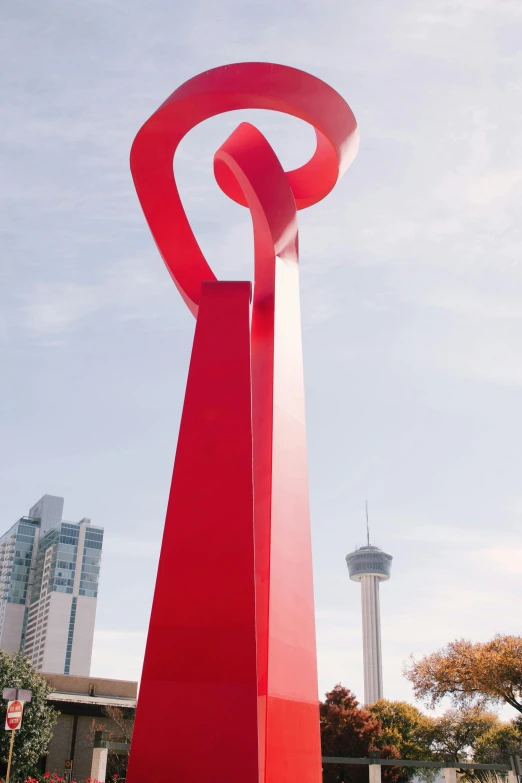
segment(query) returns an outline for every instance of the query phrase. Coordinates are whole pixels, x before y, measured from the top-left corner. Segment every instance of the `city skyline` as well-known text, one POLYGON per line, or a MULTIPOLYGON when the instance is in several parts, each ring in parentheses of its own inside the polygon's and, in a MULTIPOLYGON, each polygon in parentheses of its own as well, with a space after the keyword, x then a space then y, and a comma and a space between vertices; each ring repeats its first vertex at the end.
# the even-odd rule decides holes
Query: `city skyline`
MULTIPOLYGON (((6 528, 43 492, 66 496, 68 519, 89 516, 106 530, 92 666, 93 674, 136 679, 139 675, 194 326, 162 265, 142 217, 129 173, 128 150, 140 124, 178 84, 209 67, 248 59, 283 62, 321 77, 347 99, 359 122, 362 143, 356 161, 322 206, 300 215, 304 363, 320 695, 340 681, 364 700, 358 588, 348 584, 344 556, 358 539, 365 497, 371 498, 373 539, 394 557, 394 576, 380 594, 386 697, 414 701, 401 669, 411 652, 418 658, 459 637, 482 641, 498 633, 520 633, 514 605, 522 573, 522 493, 520 489, 520 351, 522 155, 518 74, 522 13, 519 3, 453 0, 426 5, 414 0, 318 3, 269 0, 261 5, 225 0, 218 5, 198 0, 179 10, 165 0, 88 2, 53 2, 52 13, 38 2, 7 0, 0 40, 9 65, 1 85, 5 116, 2 124, 0 342, 3 384, 0 393, 0 516, 6 528)), ((185 138, 176 166, 183 202, 203 251, 221 277, 244 279, 250 272, 252 230, 243 209, 227 202, 214 183, 212 154, 241 119, 251 121, 264 132, 287 170, 298 166, 312 154, 314 141, 307 129, 276 114, 244 113, 208 121, 185 138)))

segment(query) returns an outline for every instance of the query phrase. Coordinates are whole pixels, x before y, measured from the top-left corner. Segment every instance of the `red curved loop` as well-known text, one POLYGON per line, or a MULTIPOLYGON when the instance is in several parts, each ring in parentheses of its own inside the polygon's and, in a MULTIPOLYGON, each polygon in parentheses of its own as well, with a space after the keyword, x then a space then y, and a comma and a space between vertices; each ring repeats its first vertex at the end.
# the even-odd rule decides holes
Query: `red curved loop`
MULTIPOLYGON (((263 149, 263 161, 270 159, 274 174, 280 183, 282 169, 275 166, 276 157, 267 141, 247 122, 239 127, 216 154, 215 173, 219 186, 230 198, 251 209, 256 233, 265 221, 275 233, 276 244, 293 245, 283 230, 278 237, 278 218, 274 211, 273 193, 293 194, 294 211, 315 204, 329 193, 356 155, 358 141, 357 124, 349 106, 338 93, 321 80, 302 71, 287 66, 264 63, 239 63, 210 70, 191 79, 179 87, 145 123, 136 136, 131 153, 131 170, 141 206, 160 253, 176 285, 192 313, 197 315, 202 282, 216 279, 203 254, 191 229, 180 199, 173 171, 173 158, 178 145, 187 132, 204 120, 223 112, 249 108, 279 111, 302 119, 315 127, 317 140, 316 152, 304 166, 283 175, 290 187, 271 188, 271 198, 265 200, 259 191, 255 197, 243 173, 255 163, 253 149, 259 144, 263 149), (260 217, 264 207, 272 214, 260 217)), ((270 187, 270 178, 257 178, 257 188, 270 187)), ((256 271, 256 285, 260 278, 256 271)))
POLYGON ((256 303, 274 296, 275 274, 275 256, 289 261, 298 261, 297 212, 295 200, 288 179, 272 147, 260 131, 248 123, 241 123, 215 154, 214 163, 215 176, 218 182, 225 180, 250 211, 254 230, 255 284, 256 303))

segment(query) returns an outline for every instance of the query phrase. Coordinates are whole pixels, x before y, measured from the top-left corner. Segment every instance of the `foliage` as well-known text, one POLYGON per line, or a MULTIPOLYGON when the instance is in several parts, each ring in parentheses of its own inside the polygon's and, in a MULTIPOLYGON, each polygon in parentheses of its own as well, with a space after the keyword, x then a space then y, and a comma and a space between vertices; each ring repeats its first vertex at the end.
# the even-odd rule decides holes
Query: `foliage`
MULTIPOLYGON (((507 764, 510 754, 521 751, 522 743, 522 717, 505 724, 494 714, 486 711, 478 704, 459 709, 451 709, 439 717, 428 716, 409 703, 380 700, 366 709, 360 707, 352 693, 338 684, 320 706, 322 752, 324 756, 367 758, 372 750, 379 750, 382 757, 442 761, 449 756, 455 761, 476 761, 480 763, 507 764)), ((368 775, 366 767, 351 765, 324 765, 323 778, 326 783, 345 781, 352 783, 367 783, 368 775)), ((383 780, 399 783, 406 783, 415 777, 431 783, 439 774, 436 769, 382 766, 381 771, 383 780)), ((458 779, 460 783, 503 783, 502 774, 485 770, 459 770, 458 779)))
MULTIPOLYGON (((96 731, 106 731, 110 742, 131 743, 135 717, 135 709, 114 707, 109 706, 104 708, 104 713, 111 721, 111 725, 93 723, 91 730, 91 739, 94 740, 94 735, 96 731)), ((107 773, 109 777, 125 777, 128 763, 128 752, 120 752, 109 749, 107 763, 107 773)))
MULTIPOLYGON (((367 710, 360 707, 355 697, 349 690, 339 684, 327 694, 324 702, 320 704, 320 717, 322 756, 362 758, 368 757, 370 751, 379 749, 376 743, 381 730, 380 721, 367 710)), ((323 779, 326 783, 348 780, 352 783, 367 783, 368 771, 366 766, 353 766, 328 764, 324 766, 323 779)), ((401 769, 394 767, 382 767, 382 779, 388 783, 401 783, 401 769)), ((379 748, 382 758, 400 758, 397 749, 392 746, 381 745, 379 748)))
MULTIPOLYGON (((47 772, 43 774, 39 774, 35 776, 29 776, 23 783, 65 783, 64 778, 61 777, 54 773, 47 772)), ((76 781, 74 780, 70 783, 99 783, 101 782, 95 779, 87 778, 85 782, 81 781, 76 781)))
MULTIPOLYGON (((55 773, 45 772, 47 773, 27 777, 24 783, 65 783, 64 778, 60 777, 55 773)), ((87 778, 85 781, 78 781, 72 780, 71 783, 99 783, 101 782, 95 779, 87 778)))
MULTIPOLYGON (((431 748, 434 730, 434 719, 424 714, 414 706, 404 702, 381 699, 367 709, 380 721, 381 731, 374 741, 378 748, 392 746, 396 748, 401 759, 430 760, 434 758, 431 748)), ((401 769, 401 780, 409 780, 416 776, 428 780, 434 779, 437 773, 432 770, 405 767, 401 769)))
POLYGON ((514 720, 506 723, 499 722, 479 737, 475 745, 474 760, 480 763, 492 764, 501 763, 506 763, 511 754, 522 754, 522 719, 518 718, 514 720))
POLYGON ((522 637, 497 635, 489 642, 474 644, 467 640, 456 640, 450 643, 444 648, 417 661, 413 659, 411 665, 405 669, 405 675, 413 685, 416 698, 427 700, 432 708, 446 696, 451 698, 455 707, 483 706, 488 703, 506 702, 522 713, 522 637))
MULTIPOLYGON (((35 671, 21 653, 10 655, 0 650, 0 690, 6 687, 32 690, 32 701, 24 706, 24 714, 21 728, 15 732, 12 766, 14 776, 19 779, 25 775, 34 774, 39 758, 45 754, 52 736, 52 730, 56 722, 58 714, 55 709, 47 704, 47 696, 52 690, 45 679, 35 671)), ((2 730, 0 738, 0 758, 3 764, 7 765, 11 732, 2 730)), ((7 702, 0 699, 0 720, 3 726, 5 722, 7 702)))
POLYGON ((111 719, 116 726, 115 735, 112 741, 116 741, 126 743, 130 743, 132 739, 133 730, 135 718, 135 709, 128 708, 124 709, 113 706, 109 706, 104 709, 106 716, 111 719))
MULTIPOLYGON (((440 717, 434 720, 433 749, 440 759, 451 756, 454 761, 469 761, 474 760, 474 754, 478 741, 487 733, 502 725, 498 718, 495 714, 484 711, 479 705, 466 708, 449 710, 440 717)), ((503 763, 507 762, 504 756, 503 763)))
POLYGON ((493 770, 473 769, 461 769, 457 771, 457 779, 458 783, 506 783, 506 778, 505 774, 493 770))
MULTIPOLYGON (((123 709, 116 707, 105 707, 105 713, 117 727, 114 731, 109 731, 109 740, 118 742, 131 743, 135 717, 135 709, 123 709)), ((108 771, 112 776, 125 777, 128 763, 128 753, 118 753, 117 751, 109 750, 107 767, 108 771)))
POLYGON ((424 714, 414 706, 404 702, 381 699, 367 709, 380 721, 382 731, 377 741, 377 746, 388 745, 394 745, 400 753, 400 758, 408 759, 429 760, 433 758, 431 747, 433 737, 434 719, 424 714))

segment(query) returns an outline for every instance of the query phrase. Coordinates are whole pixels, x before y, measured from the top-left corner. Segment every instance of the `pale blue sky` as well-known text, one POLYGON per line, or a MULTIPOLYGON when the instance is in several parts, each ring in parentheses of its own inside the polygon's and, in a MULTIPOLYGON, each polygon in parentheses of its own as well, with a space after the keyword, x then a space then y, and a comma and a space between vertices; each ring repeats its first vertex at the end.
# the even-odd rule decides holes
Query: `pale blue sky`
MULTIPOLYGON (((458 635, 483 640, 498 632, 520 633, 520 582, 522 575, 522 222, 522 3, 518 0, 372 0, 171 1, 163 0, 5 0, 0 11, 0 229, 1 235, 0 290, 0 518, 5 529, 45 492, 64 496, 66 518, 90 517, 107 531, 92 672, 101 676, 138 678, 194 325, 163 266, 140 211, 128 168, 129 147, 140 125, 182 81, 212 66, 243 60, 268 60, 300 67, 326 80, 346 98, 360 123, 361 145, 358 157, 335 191, 321 204, 299 214, 310 479, 321 694, 339 680, 363 696, 359 590, 348 578, 343 556, 364 538, 364 501, 368 498, 373 539, 394 556, 392 580, 381 587, 385 696, 412 699, 400 669, 409 654, 430 652, 458 635)), ((252 242, 248 213, 225 199, 212 179, 212 154, 245 112, 210 120, 184 140, 176 166, 184 201, 204 251, 219 275, 239 280, 251 274, 252 242)), ((287 169, 302 163, 313 150, 313 134, 295 120, 258 112, 248 116, 267 134, 287 169)))

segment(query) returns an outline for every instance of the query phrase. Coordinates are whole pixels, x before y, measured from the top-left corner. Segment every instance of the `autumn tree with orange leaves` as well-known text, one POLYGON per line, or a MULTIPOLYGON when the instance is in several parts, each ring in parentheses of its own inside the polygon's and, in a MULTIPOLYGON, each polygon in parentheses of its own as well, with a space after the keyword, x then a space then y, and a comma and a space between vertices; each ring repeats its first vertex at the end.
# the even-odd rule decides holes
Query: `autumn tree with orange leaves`
POLYGON ((456 640, 450 643, 444 648, 417 661, 412 658, 411 664, 405 668, 404 673, 412 684, 416 698, 421 699, 433 707, 445 697, 450 697, 455 707, 468 708, 475 705, 481 706, 504 702, 522 713, 522 637, 497 635, 490 641, 482 643, 473 643, 467 640, 456 640))

